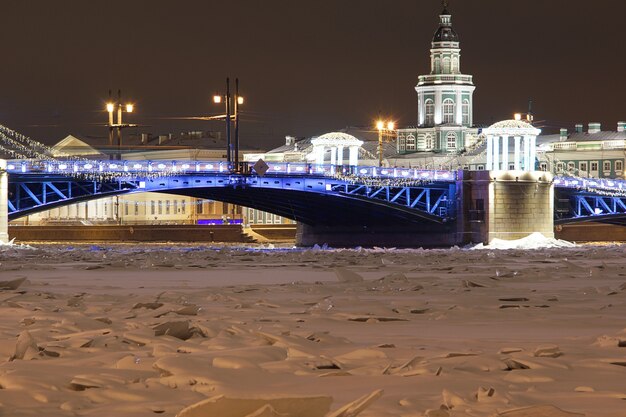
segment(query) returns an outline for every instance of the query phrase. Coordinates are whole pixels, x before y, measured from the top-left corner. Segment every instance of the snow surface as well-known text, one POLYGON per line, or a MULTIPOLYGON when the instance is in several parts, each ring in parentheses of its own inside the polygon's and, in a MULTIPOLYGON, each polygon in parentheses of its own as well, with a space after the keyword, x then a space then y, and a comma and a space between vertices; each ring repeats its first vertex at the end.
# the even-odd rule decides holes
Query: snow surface
POLYGON ((490 249, 507 250, 512 249, 531 250, 535 249, 556 248, 567 248, 576 247, 576 244, 568 241, 551 238, 546 237, 540 233, 533 233, 523 238, 514 240, 493 239, 487 246, 481 243, 470 248, 471 250, 490 249))
MULTIPOLYGON (((551 247, 541 250, 401 249, 304 249, 278 245, 256 245, 252 248, 229 245, 155 244, 32 244, 32 248, 9 245, 0 246, 0 387, 0 416, 179 417, 206 416, 234 417, 257 416, 319 417, 347 416, 345 406, 360 417, 437 416, 479 416, 624 417, 624 380, 626 336, 626 253, 624 245, 551 247)), ((551 242, 533 237, 524 244, 534 249, 551 242)))

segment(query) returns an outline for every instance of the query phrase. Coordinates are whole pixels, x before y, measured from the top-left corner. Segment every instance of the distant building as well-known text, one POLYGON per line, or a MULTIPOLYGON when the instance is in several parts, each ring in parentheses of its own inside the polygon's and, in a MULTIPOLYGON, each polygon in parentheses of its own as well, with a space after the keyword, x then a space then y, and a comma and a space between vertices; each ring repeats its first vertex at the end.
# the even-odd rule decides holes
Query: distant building
POLYGON ((574 176, 600 178, 625 178, 624 166, 626 157, 626 122, 618 122, 616 131, 602 131, 600 123, 589 123, 587 132, 583 128, 583 124, 577 124, 573 132, 569 132, 568 129, 561 129, 560 133, 555 135, 543 135, 538 137, 538 143, 539 169, 556 173, 567 173, 574 176))

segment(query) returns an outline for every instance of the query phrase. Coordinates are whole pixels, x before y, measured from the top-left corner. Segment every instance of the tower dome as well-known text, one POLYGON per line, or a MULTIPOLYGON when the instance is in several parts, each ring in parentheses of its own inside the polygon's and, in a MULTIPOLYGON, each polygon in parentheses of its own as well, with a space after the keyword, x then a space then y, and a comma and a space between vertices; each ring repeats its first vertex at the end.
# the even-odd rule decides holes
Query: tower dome
POLYGON ((448 12, 446 3, 444 3, 444 8, 440 15, 440 25, 438 29, 435 33, 432 41, 433 43, 444 42, 459 42, 459 37, 457 33, 452 29, 451 18, 451 14, 448 12))

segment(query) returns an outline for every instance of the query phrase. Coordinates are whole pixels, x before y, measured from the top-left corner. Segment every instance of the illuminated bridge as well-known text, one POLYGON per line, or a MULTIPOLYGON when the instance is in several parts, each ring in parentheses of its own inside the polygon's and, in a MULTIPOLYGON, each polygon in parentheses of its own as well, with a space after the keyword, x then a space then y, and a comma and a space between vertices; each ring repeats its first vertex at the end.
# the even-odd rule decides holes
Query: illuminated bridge
POLYGON ((81 158, 52 158, 49 148, 0 125, 0 139, 11 147, 0 146, 0 151, 12 153, 19 158, 0 162, 0 201, 0 224, 6 240, 6 221, 61 206, 99 198, 137 192, 159 192, 227 202, 268 212, 298 221, 300 242, 331 243, 335 245, 405 245, 444 246, 469 240, 480 241, 498 236, 512 237, 536 230, 553 235, 553 225, 585 221, 619 223, 626 219, 626 181, 567 177, 534 171, 447 171, 292 163, 245 164, 233 171, 225 161, 157 160, 89 160, 81 158))
MULTIPOLYGON (((12 220, 30 214, 73 203, 114 195, 137 192, 162 192, 214 199, 267 211, 304 223, 342 221, 341 217, 353 217, 359 208, 366 209, 369 217, 378 213, 384 217, 440 223, 452 221, 456 218, 455 200, 457 172, 395 168, 323 166, 293 163, 267 163, 267 172, 262 176, 258 175, 250 164, 243 169, 247 174, 230 172, 225 161, 63 161, 9 160, 6 169, 9 174, 8 216, 12 220)), ((626 216, 626 181, 609 179, 586 179, 560 176, 555 178, 555 222, 560 223, 594 220, 608 220, 626 216)))
POLYGON ((227 202, 270 212, 309 225, 336 227, 358 224, 365 227, 384 227, 389 224, 443 224, 453 221, 456 216, 455 198, 456 174, 452 172, 368 167, 347 168, 306 164, 268 163, 266 172, 261 177, 250 164, 243 167, 244 174, 231 172, 224 161, 51 161, 11 160, 6 164, 9 175, 8 216, 10 220, 26 215, 64 205, 107 196, 149 191, 176 194, 227 202))

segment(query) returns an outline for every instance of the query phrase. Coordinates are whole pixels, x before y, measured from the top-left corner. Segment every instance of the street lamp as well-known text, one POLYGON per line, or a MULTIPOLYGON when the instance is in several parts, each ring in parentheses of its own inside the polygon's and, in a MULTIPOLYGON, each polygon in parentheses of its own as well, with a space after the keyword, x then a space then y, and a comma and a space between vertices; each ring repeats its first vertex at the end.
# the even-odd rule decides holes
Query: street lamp
POLYGON ((392 121, 388 121, 378 120, 376 123, 376 128, 379 134, 378 139, 378 147, 379 167, 383 167, 383 137, 386 136, 390 137, 394 135, 395 129, 395 123, 392 121))
POLYGON ((116 102, 112 101, 111 96, 111 92, 109 89, 109 100, 106 105, 106 110, 108 113, 108 122, 107 126, 109 129, 109 145, 112 149, 114 145, 114 136, 113 132, 115 128, 117 132, 117 152, 114 159, 121 159, 122 129, 128 127, 136 127, 136 124, 123 123, 122 117, 123 112, 132 113, 134 110, 134 105, 131 103, 122 104, 121 94, 121 90, 118 90, 118 97, 116 102), (114 113, 117 108, 117 122, 114 124, 114 113))
POLYGON ((225 107, 225 115, 223 116, 212 117, 212 119, 220 119, 223 117, 226 123, 227 151, 227 162, 230 168, 232 168, 231 163, 234 159, 234 169, 238 172, 240 168, 239 165, 239 106, 244 103, 244 98, 239 95, 239 82, 237 77, 235 80, 235 89, 234 100, 231 96, 230 91, 230 79, 226 78, 226 95, 215 94, 212 101, 216 104, 220 104, 224 103, 225 107), (233 118, 235 122, 234 145, 231 141, 231 125, 233 118))

